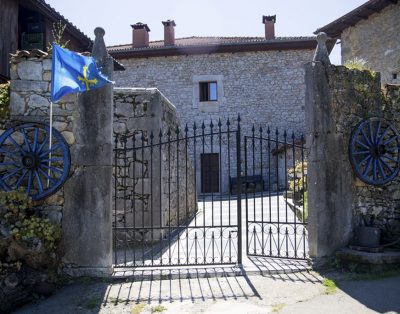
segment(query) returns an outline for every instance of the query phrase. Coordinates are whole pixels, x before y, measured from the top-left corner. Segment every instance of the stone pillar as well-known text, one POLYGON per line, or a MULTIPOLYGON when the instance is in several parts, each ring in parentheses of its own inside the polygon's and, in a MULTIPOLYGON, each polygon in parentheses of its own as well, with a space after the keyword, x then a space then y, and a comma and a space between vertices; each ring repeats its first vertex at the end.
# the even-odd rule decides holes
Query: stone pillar
MULTIPOLYGON (((112 270, 112 225, 111 221, 112 209, 112 153, 113 149, 112 134, 113 112, 113 84, 108 84, 99 89, 83 93, 79 95, 77 104, 78 108, 74 117, 74 134, 76 134, 76 142, 71 151, 71 158, 77 170, 66 183, 64 187, 64 193, 69 196, 65 200, 63 221, 62 225, 65 254, 63 261, 66 266, 65 271, 73 275, 87 275, 98 276, 110 274, 112 270)), ((103 29, 96 27, 95 32, 96 37, 93 48, 93 55, 102 73, 112 80, 113 61, 107 52, 103 37, 105 33, 103 29)))
POLYGON ((394 180, 379 186, 370 185, 361 181, 353 170, 349 158, 349 144, 353 131, 361 122, 371 118, 383 119, 398 130, 400 129, 399 111, 400 105, 399 86, 387 86, 386 91, 382 91, 379 73, 349 69, 345 67, 331 65, 325 47, 326 36, 319 34, 317 50, 313 62, 306 65, 306 112, 307 144, 310 148, 308 159, 308 195, 309 219, 308 223, 310 256, 321 264, 337 250, 351 243, 355 228, 364 224, 365 218, 374 217, 374 226, 382 229, 382 243, 389 243, 391 237, 397 233, 389 230, 400 230, 398 209, 400 205, 400 176, 395 177, 394 180))
POLYGON ((342 133, 337 133, 333 113, 334 109, 325 66, 320 62, 314 62, 306 65, 306 116, 307 136, 306 141, 310 148, 308 160, 308 205, 309 209, 308 224, 310 257, 320 259, 330 256, 335 250, 347 244, 351 236, 352 228, 352 170, 348 161, 346 146, 342 133))

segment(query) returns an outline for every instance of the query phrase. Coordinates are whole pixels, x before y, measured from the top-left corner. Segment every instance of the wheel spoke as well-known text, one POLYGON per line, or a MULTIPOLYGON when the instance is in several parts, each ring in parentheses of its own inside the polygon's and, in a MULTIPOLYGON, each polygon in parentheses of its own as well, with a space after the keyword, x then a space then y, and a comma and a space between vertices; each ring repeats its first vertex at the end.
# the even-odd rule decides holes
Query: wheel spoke
POLYGON ((0 149, 0 154, 8 155, 10 157, 19 158, 20 156, 20 154, 18 153, 9 151, 4 149, 0 149))
POLYGON ((370 158, 368 163, 365 169, 364 168, 363 176, 365 176, 368 172, 372 162, 372 158, 370 158))
POLYGON ((49 167, 48 165, 42 164, 41 167, 43 167, 57 173, 61 174, 65 173, 62 170, 62 169, 54 167, 49 167))
POLYGON ((24 128, 21 128, 20 131, 23 135, 24 139, 24 142, 27 148, 27 151, 30 152, 31 150, 30 143, 29 145, 29 140, 24 128))
POLYGON ((372 128, 371 124, 373 123, 370 121, 369 121, 368 125, 370 144, 372 145, 374 141, 374 137, 372 128))
POLYGON ((379 145, 387 134, 391 129, 389 127, 385 129, 385 130, 379 138, 378 142, 376 143, 379 145))
POLYGON ((15 170, 11 172, 6 175, 5 174, 2 178, 3 181, 7 179, 16 175, 19 171, 23 169, 23 167, 20 167, 15 170))
POLYGON ((17 142, 10 136, 8 136, 8 138, 14 146, 18 149, 23 153, 25 153, 25 152, 17 142))
POLYGON ((370 147, 363 143, 359 140, 356 140, 357 143, 368 149, 370 148, 370 147))
POLYGON ((27 168, 22 175, 20 177, 16 183, 15 188, 18 189, 20 185, 22 182, 22 181, 25 177, 28 172, 27 168))
POLYGON ((48 175, 47 173, 40 168, 39 169, 39 170, 42 174, 43 175, 49 180, 50 180, 53 185, 57 183, 57 180, 48 175))
POLYGON ((400 162, 398 160, 393 158, 386 155, 383 155, 382 158, 385 158, 390 160, 396 163, 400 162))
POLYGON ((40 194, 41 193, 43 193, 43 186, 39 175, 37 171, 33 172, 35 173, 36 180, 38 184, 40 194))
POLYGON ((373 161, 373 179, 376 180, 377 178, 377 162, 375 158, 373 161))
POLYGON ((384 179, 388 178, 387 177, 382 166, 381 160, 379 159, 376 161, 378 162, 379 170, 383 178, 384 179))
POLYGON ((32 171, 29 171, 28 182, 27 190, 27 194, 29 195, 31 190, 32 184, 32 171))
POLYGON ((48 134, 46 133, 45 139, 43 141, 40 145, 38 151, 37 149, 37 153, 41 153, 41 152, 45 145, 48 141, 49 137, 48 139, 48 134))
POLYGON ((36 150, 38 142, 38 135, 39 129, 37 128, 35 128, 34 137, 34 139, 32 151, 35 152, 36 152, 36 150))
POLYGON ((385 167, 387 167, 391 174, 392 172, 393 174, 393 169, 382 159, 380 159, 382 163, 385 167))
POLYGON ((384 145, 387 145, 394 141, 396 138, 397 140, 397 136, 394 136, 388 140, 384 142, 384 145))
POLYGON ((375 136, 374 141, 375 145, 377 143, 380 129, 381 127, 381 122, 379 119, 378 124, 378 126, 377 127, 375 136))
POLYGON ((61 145, 57 144, 58 145, 55 145, 49 150, 45 152, 41 152, 40 157, 41 158, 47 155, 48 155, 58 149, 61 148, 61 145))
POLYGON ((357 169, 359 169, 363 163, 373 157, 370 155, 369 155, 362 160, 362 161, 357 164, 357 169))
POLYGON ((54 158, 46 159, 41 160, 41 163, 51 162, 55 162, 62 161, 65 159, 61 157, 52 157, 54 158))
POLYGON ((369 149, 368 151, 361 151, 353 152, 353 155, 361 155, 370 154, 370 153, 369 149))
POLYGON ((0 163, 0 166, 11 166, 12 165, 17 167, 20 165, 14 162, 2 162, 4 163, 0 163))

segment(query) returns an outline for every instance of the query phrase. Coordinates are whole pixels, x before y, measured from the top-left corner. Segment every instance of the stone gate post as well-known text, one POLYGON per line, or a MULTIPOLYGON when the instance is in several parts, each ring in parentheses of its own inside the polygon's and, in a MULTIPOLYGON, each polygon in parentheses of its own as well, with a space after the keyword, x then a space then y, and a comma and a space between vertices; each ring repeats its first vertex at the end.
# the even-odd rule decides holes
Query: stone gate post
MULTIPOLYGON (((62 261, 70 266, 64 270, 73 275, 91 275, 98 276, 110 274, 112 270, 112 226, 111 222, 112 208, 112 153, 113 149, 112 134, 113 112, 113 84, 108 84, 99 89, 82 93, 78 98, 73 125, 76 142, 71 150, 72 160, 77 170, 66 183, 64 189, 65 197, 64 214, 62 224, 65 255, 62 261)), ((103 37, 106 32, 101 28, 95 28, 95 39, 92 54, 103 74, 112 80, 113 66, 113 59, 108 55, 103 37)))

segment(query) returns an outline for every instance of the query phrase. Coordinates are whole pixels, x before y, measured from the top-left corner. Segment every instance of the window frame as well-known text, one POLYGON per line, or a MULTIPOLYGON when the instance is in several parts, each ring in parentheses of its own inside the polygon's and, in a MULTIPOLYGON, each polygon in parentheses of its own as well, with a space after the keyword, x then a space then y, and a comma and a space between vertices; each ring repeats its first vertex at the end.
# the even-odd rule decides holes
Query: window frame
POLYGON ((203 81, 199 82, 199 102, 218 102, 218 82, 215 80, 211 81, 203 81), (215 84, 215 99, 211 99, 211 85, 214 84, 215 84), (205 91, 205 86, 207 86, 207 91, 205 96, 204 89, 205 91))

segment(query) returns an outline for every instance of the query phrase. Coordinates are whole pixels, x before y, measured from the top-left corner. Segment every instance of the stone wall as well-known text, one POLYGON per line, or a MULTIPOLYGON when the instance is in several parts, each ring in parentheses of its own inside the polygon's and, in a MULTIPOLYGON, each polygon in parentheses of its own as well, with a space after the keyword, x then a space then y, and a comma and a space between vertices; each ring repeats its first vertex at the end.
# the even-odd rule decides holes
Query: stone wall
MULTIPOLYGON (((177 114, 184 126, 187 122, 190 130, 195 122, 199 128, 204 120, 208 131, 212 120, 215 132, 220 118, 224 128, 229 117, 232 130, 236 128, 236 120, 240 113, 241 119, 242 134, 251 136, 251 129, 254 123, 257 131, 260 125, 264 128, 264 134, 268 124, 275 135, 275 128, 279 129, 281 139, 283 130, 287 130, 290 135, 293 130, 297 136, 304 131, 305 126, 304 117, 305 93, 304 64, 312 59, 313 50, 290 50, 286 51, 275 51, 231 53, 143 58, 133 58, 119 61, 124 64, 126 71, 116 73, 115 80, 118 86, 156 87, 177 107, 177 114), (209 80, 218 81, 218 102, 198 102, 198 82, 209 80)), ((226 169, 222 171, 221 186, 223 193, 228 192, 229 184, 229 174, 226 169)), ((201 172, 199 150, 196 162, 197 192, 201 192, 200 184, 201 172)), ((235 155, 232 155, 231 176, 236 176, 236 168, 235 155)), ((221 155, 228 156, 227 147, 223 145, 221 155)), ((210 147, 206 147, 205 153, 210 153, 210 147)), ((227 167, 222 162, 220 169, 227 167)), ((230 154, 236 154, 232 149, 230 154)))
MULTIPOLYGON (((63 270, 72 275, 109 275, 112 270, 112 226, 111 222, 112 210, 112 152, 113 148, 112 137, 112 85, 108 83, 105 87, 80 94, 70 94, 53 104, 53 127, 59 131, 69 145, 71 161, 71 168, 67 180, 57 193, 43 200, 34 202, 38 212, 61 226, 62 232, 63 270)), ((28 52, 20 51, 11 59, 10 111, 11 115, 7 127, 26 122, 49 123, 51 66, 51 55, 40 51, 28 52)), ((96 28, 95 33, 96 37, 92 55, 102 69, 102 73, 112 80, 113 60, 107 53, 103 37, 105 32, 100 28, 96 28)))
MULTIPOLYGON (((26 57, 20 56, 12 59, 11 63, 10 110, 10 119, 5 128, 8 128, 26 122, 49 123, 51 64, 51 55, 44 55, 41 57, 30 56, 26 57)), ((71 149, 75 143, 75 136, 73 130, 73 116, 76 111, 76 105, 77 95, 72 95, 58 103, 53 105, 53 127, 61 132, 71 149)), ((61 225, 64 200, 64 189, 60 189, 57 193, 39 203, 39 208, 43 215, 55 223, 61 225)), ((71 174, 75 172, 76 167, 72 166, 71 170, 71 174)))
POLYGON ((371 15, 368 19, 362 20, 355 25, 344 30, 341 36, 341 45, 342 63, 357 58, 362 58, 367 62, 367 66, 376 71, 381 73, 382 80, 382 84, 389 83, 400 84, 400 22, 400 3, 396 3, 388 6, 380 12, 371 15), (393 79, 393 73, 397 73, 397 79, 393 79))
POLYGON ((125 233, 117 234, 117 240, 120 245, 141 240, 144 236, 146 241, 159 240, 159 229, 152 233, 148 227, 157 227, 176 226, 183 223, 196 213, 197 208, 192 161, 185 150, 184 141, 176 143, 176 130, 181 127, 175 108, 156 88, 114 88, 114 136, 119 148, 115 156, 117 179, 115 188, 116 198, 116 206, 114 214, 114 224, 118 227, 130 227, 134 226, 139 229, 136 233, 125 233), (170 138, 172 142, 168 143, 168 132, 171 132, 170 138), (161 145, 160 144, 160 134, 162 134, 161 145))
POLYGON ((399 114, 400 104, 399 94, 400 90, 399 86, 389 86, 387 91, 381 91, 381 84, 379 75, 375 75, 368 71, 349 70, 342 66, 337 67, 329 65, 325 66, 318 62, 307 64, 306 70, 307 92, 306 118, 307 124, 307 142, 310 147, 308 166, 309 238, 310 256, 317 258, 323 258, 330 255, 339 248, 348 245, 352 240, 354 231, 356 227, 363 224, 363 217, 375 217, 374 225, 384 228, 384 237, 390 236, 386 227, 399 228, 400 212, 400 180, 398 176, 393 181, 381 186, 368 185, 361 181, 355 174, 349 160, 349 142, 352 132, 361 121, 373 117, 383 118, 400 130, 400 118, 399 114))

